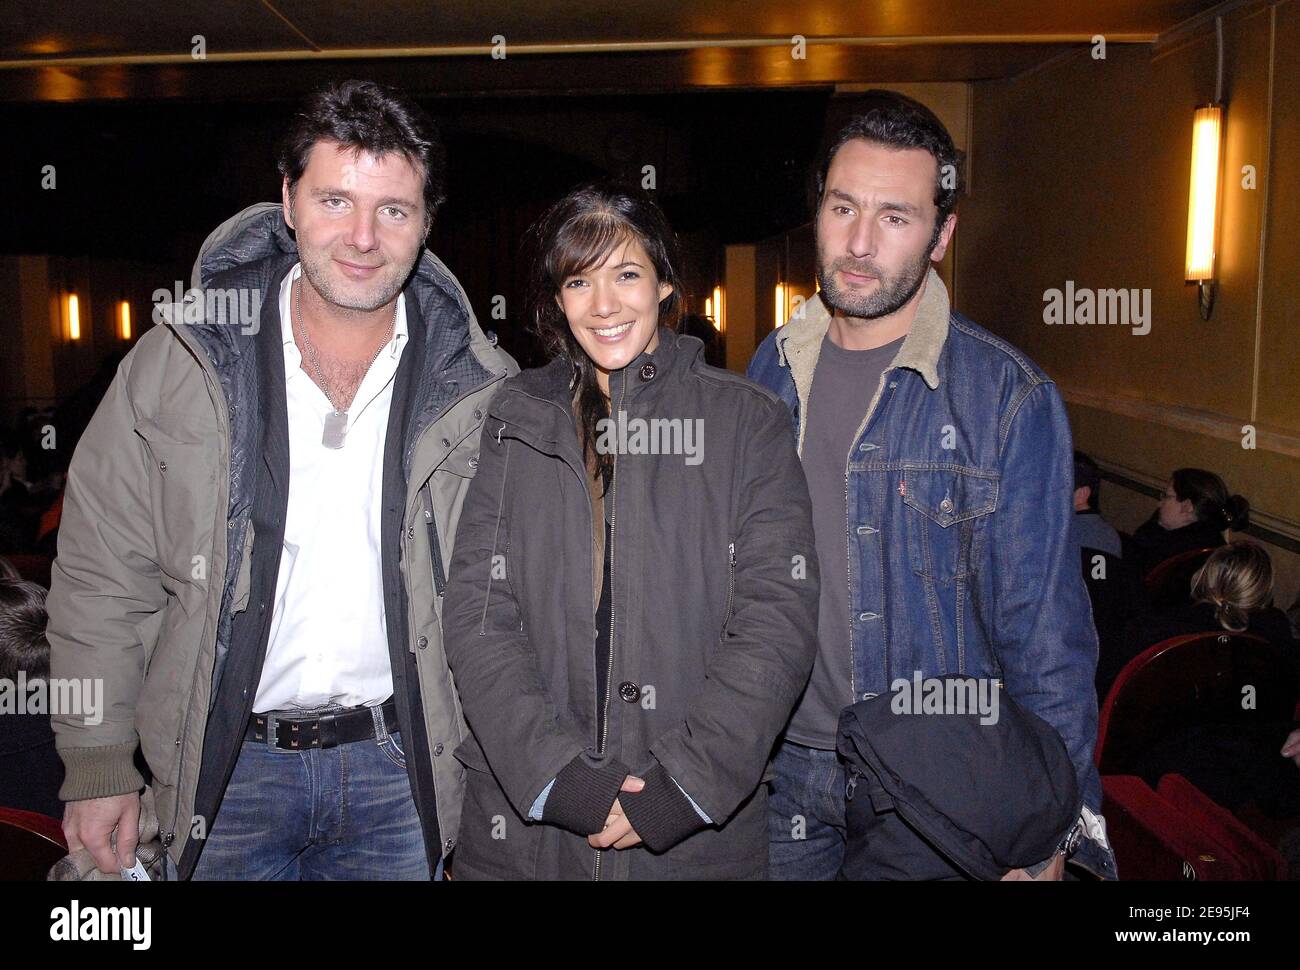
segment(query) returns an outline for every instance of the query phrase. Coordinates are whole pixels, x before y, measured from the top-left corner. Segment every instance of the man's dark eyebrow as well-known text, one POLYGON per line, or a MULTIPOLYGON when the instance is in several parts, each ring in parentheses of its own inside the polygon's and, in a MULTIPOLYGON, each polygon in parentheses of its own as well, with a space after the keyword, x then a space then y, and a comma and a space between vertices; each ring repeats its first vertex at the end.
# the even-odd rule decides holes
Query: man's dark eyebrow
POLYGON ((862 208, 861 202, 849 194, 841 190, 832 188, 828 190, 827 194, 838 198, 848 202, 857 207, 862 208))
POLYGON ((883 210, 900 212, 909 215, 918 215, 920 211, 918 207, 909 203, 901 202, 882 202, 879 207, 883 210))
MULTIPOLYGON (((325 198, 336 197, 345 198, 351 201, 353 196, 345 190, 329 187, 321 187, 312 190, 311 195, 316 198, 325 198)), ((408 199, 394 196, 390 196, 378 200, 378 205, 398 205, 408 208, 415 208, 416 203, 408 199)))
MULTIPOLYGON (((920 208, 909 203, 888 201, 880 203, 879 210, 894 211, 913 216, 920 214, 920 208)), ((862 202, 849 194, 838 189, 829 189, 827 194, 846 201, 860 209, 867 208, 862 202)))

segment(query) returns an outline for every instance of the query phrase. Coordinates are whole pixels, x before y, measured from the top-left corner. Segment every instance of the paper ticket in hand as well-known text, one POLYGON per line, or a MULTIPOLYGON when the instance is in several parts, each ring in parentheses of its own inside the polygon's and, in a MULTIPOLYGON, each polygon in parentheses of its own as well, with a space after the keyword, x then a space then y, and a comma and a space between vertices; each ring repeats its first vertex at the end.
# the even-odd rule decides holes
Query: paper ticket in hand
POLYGON ((146 870, 138 858, 132 868, 119 868, 121 876, 124 881, 151 881, 146 870))

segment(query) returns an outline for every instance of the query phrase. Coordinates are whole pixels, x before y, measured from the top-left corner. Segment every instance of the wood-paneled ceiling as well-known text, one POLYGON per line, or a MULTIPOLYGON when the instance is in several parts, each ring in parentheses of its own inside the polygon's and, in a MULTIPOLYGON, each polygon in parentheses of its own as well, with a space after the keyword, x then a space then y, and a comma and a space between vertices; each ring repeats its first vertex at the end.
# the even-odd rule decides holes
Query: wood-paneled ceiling
POLYGON ((399 83, 421 97, 444 94, 649 91, 690 89, 822 86, 847 83, 974 80, 1014 75, 1102 35, 1108 44, 1152 44, 1172 30, 1228 5, 1211 0, 1004 0, 623 0, 181 0, 5 0, 0 3, 0 101, 71 101, 131 98, 256 99, 285 97, 344 71, 399 83), (793 56, 795 35, 804 38, 806 57, 793 56), (196 37, 201 37, 205 57, 195 58, 196 37))

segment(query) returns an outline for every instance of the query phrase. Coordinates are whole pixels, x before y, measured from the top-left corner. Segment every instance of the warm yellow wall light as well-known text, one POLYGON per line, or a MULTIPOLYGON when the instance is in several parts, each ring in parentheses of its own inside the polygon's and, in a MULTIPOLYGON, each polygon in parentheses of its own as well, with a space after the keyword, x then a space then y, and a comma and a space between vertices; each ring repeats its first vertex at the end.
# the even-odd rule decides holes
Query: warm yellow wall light
POLYGON ((81 336, 79 316, 79 302, 76 294, 70 293, 67 297, 67 333, 69 341, 78 341, 81 336))
POLYGON ((1222 128, 1222 105, 1215 104, 1199 107, 1194 114, 1185 271, 1185 279, 1200 284, 1201 316, 1208 319, 1213 300, 1213 292, 1222 128))
POLYGON ((124 340, 130 340, 132 336, 132 323, 131 318, 130 305, 128 301, 123 300, 118 303, 118 328, 120 338, 124 340))
POLYGON ((711 297, 705 299, 705 316, 709 318, 718 333, 724 332, 725 326, 723 300, 723 291, 721 286, 714 286, 711 297))

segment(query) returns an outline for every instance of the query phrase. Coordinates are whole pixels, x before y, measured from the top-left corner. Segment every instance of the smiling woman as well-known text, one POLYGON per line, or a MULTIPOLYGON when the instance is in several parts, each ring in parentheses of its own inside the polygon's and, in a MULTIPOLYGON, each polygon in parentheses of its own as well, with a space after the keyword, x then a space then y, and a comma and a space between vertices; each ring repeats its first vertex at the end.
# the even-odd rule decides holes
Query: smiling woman
POLYGON ((444 608, 447 651, 471 734, 455 755, 469 770, 455 870, 458 878, 598 879, 763 878, 767 873, 767 761, 773 744, 809 674, 815 647, 818 577, 808 494, 783 404, 742 377, 705 365, 700 340, 673 332, 682 306, 674 234, 656 204, 636 190, 594 184, 575 190, 551 208, 536 228, 530 314, 554 359, 506 381, 489 408, 478 468, 462 510, 444 608))
POLYGON ((597 365, 597 379, 607 394, 609 372, 625 366, 643 350, 652 352, 657 343, 657 307, 674 289, 672 284, 658 279, 643 245, 635 238, 627 238, 611 250, 601 265, 568 277, 560 288, 559 301, 567 319, 579 322, 571 327, 575 338, 597 365))
MULTIPOLYGON (((572 360, 577 373, 579 414, 584 445, 593 446, 600 421, 609 417, 609 374, 657 348, 659 326, 675 330, 684 310, 684 292, 678 275, 680 260, 676 238, 660 208, 642 194, 610 183, 581 186, 554 205, 534 227, 532 241, 537 251, 529 286, 532 325, 549 354, 572 360)), ((603 473, 608 475, 610 455, 597 456, 603 473)))

